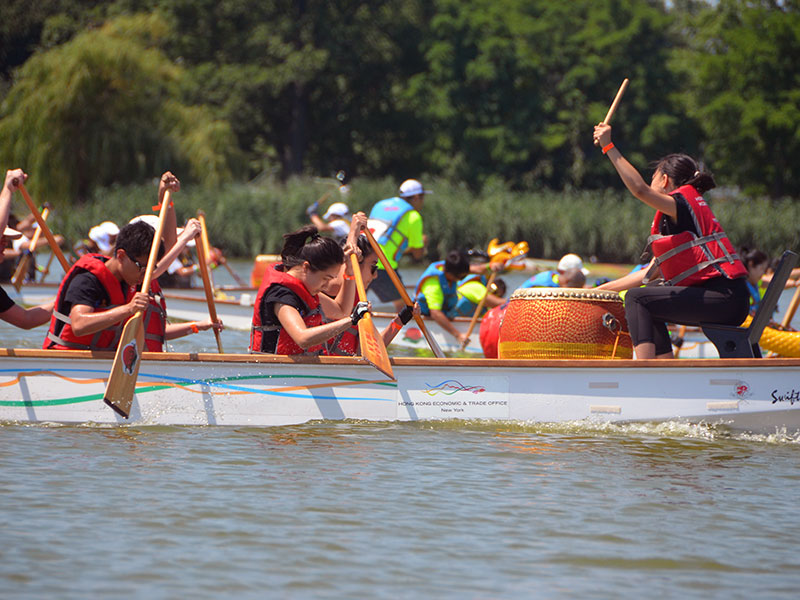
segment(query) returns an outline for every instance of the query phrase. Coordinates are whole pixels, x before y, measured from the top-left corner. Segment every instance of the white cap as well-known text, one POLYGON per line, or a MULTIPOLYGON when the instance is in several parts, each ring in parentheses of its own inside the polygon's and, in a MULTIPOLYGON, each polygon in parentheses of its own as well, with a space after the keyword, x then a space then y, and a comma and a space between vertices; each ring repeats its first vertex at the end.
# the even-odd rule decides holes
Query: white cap
POLYGON ((22 237, 22 233, 17 230, 7 226, 4 231, 3 236, 9 239, 18 239, 22 237))
POLYGON ((336 215, 344 217, 349 218, 350 214, 349 207, 343 202, 336 202, 331 204, 325 213, 322 218, 326 220, 332 216, 336 215))
POLYGON ((88 237, 96 243, 101 252, 105 253, 109 253, 113 248, 111 237, 117 235, 120 231, 118 226, 114 223, 110 221, 105 221, 89 230, 88 237))
POLYGON ((558 272, 564 272, 577 269, 580 269, 584 275, 588 275, 589 271, 583 267, 583 261, 578 255, 570 253, 563 256, 558 263, 557 268, 558 272))
POLYGON ((399 189, 400 195, 403 198, 415 196, 421 194, 433 193, 429 190, 425 190, 420 182, 414 179, 408 179, 401 184, 399 189))
POLYGON ((159 222, 159 218, 154 215, 147 214, 143 215, 140 215, 133 218, 129 221, 130 224, 142 221, 157 229, 159 222))

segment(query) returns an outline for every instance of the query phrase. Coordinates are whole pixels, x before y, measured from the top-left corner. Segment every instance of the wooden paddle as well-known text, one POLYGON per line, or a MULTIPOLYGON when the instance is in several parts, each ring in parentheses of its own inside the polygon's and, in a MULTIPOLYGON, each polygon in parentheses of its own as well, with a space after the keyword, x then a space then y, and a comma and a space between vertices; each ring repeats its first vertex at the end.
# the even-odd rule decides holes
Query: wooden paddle
MULTIPOLYGON (((205 242, 202 235, 196 237, 196 251, 199 269, 202 279, 210 316, 212 323, 216 323, 218 319, 215 306, 214 293, 210 279, 209 273, 206 260, 206 251, 205 242)), ((220 335, 220 331, 212 327, 215 335, 219 354, 223 353, 220 335)), ((199 216, 203 211, 198 211, 199 216)))
POLYGON ((15 181, 14 184, 17 185, 30 211, 33 215, 49 243, 51 250, 57 257, 65 273, 69 272, 70 265, 64 255, 50 230, 46 224, 27 191, 23 183, 15 181))
MULTIPOLYGON (((629 79, 625 78, 622 83, 603 121, 601 121, 605 124, 609 124, 627 88, 629 83, 629 79)), ((595 139, 595 145, 598 145, 598 141, 595 139)))
MULTIPOLYGON (((138 311, 125 324, 119 343, 104 394, 104 402, 124 418, 128 418, 133 397, 140 364, 141 354, 144 348, 143 311, 138 311)), ((153 240, 141 288, 143 292, 149 293, 151 279, 158 259, 158 251, 171 198, 171 194, 168 189, 164 195, 160 210, 159 221, 153 240)))
POLYGON ((316 203, 318 207, 318 209, 323 207, 325 204, 331 197, 333 193, 336 189, 340 189, 343 185, 346 176, 345 171, 341 170, 337 172, 335 179, 339 181, 339 185, 328 190, 318 199, 316 203))
MULTIPOLYGON (((12 284, 18 293, 21 288, 29 267, 32 257, 41 234, 41 228, 37 228, 29 244, 28 251, 24 253, 19 262, 12 278, 12 284)), ((42 215, 42 220, 45 221, 49 215, 49 206, 45 205, 42 215)))
MULTIPOLYGON (((197 213, 197 217, 201 224, 202 237, 205 250, 206 263, 210 262, 211 258, 211 247, 209 241, 204 211, 198 209, 197 213)), ((243 287, 247 287, 247 285, 230 266, 226 260, 221 264, 223 264, 238 286, 243 287)), ((211 283, 212 290, 214 289, 213 280, 211 283)))
MULTIPOLYGON (((362 358, 394 381, 395 379, 389 357, 383 339, 378 333, 374 325, 371 314, 367 312, 358 322, 359 341, 362 354, 362 358)), ((356 254, 351 254, 350 257, 356 283, 359 301, 366 301, 366 292, 356 254)))
MULTIPOLYGON (((413 308, 413 302, 410 298, 403 285, 384 253, 382 249, 368 228, 364 230, 372 247, 391 279, 401 297, 406 305, 413 308)), ((425 337, 432 351, 437 358, 446 358, 438 344, 428 331, 420 315, 414 315, 414 319, 425 337)))

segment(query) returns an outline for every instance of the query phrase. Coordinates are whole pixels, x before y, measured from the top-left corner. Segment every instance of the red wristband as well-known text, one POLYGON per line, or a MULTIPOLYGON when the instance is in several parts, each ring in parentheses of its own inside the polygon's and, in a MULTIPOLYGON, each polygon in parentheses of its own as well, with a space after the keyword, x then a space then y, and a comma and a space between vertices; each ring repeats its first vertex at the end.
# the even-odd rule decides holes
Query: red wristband
POLYGON ((604 155, 613 148, 615 147, 612 141, 611 143, 610 143, 604 147, 603 146, 602 152, 604 155))
POLYGON ((192 332, 196 334, 197 333, 199 333, 199 330, 196 323, 195 322, 191 322, 190 325, 192 332))
POLYGON ((349 275, 345 273, 344 275, 343 273, 343 279, 346 280, 355 280, 355 276, 351 275, 349 275))

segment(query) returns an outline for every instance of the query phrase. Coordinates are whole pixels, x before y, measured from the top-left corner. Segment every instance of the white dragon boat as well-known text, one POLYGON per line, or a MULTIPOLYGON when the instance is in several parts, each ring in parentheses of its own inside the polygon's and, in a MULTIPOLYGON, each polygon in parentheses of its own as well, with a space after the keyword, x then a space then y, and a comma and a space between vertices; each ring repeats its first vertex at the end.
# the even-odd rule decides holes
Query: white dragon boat
POLYGON ((800 432, 800 359, 707 359, 672 361, 596 360, 520 360, 393 358, 394 382, 358 358, 333 357, 301 358, 243 354, 143 353, 129 420, 120 416, 102 401, 114 354, 26 349, 0 349, 0 422, 61 423, 145 426, 163 425, 283 426, 318 420, 416 421, 421 420, 481 420, 503 422, 654 422, 675 421, 708 424, 761 433, 800 432))

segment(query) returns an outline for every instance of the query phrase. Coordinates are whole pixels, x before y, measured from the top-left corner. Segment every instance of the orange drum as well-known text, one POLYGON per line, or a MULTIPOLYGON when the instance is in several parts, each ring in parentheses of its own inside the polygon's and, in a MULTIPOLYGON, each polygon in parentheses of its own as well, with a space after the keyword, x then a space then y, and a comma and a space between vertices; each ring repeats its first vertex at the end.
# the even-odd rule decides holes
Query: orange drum
POLYGON ((625 317, 623 301, 617 292, 599 290, 562 288, 523 288, 514 292, 510 298, 508 307, 500 327, 498 349, 499 358, 528 359, 577 359, 632 358, 633 351, 625 317))

